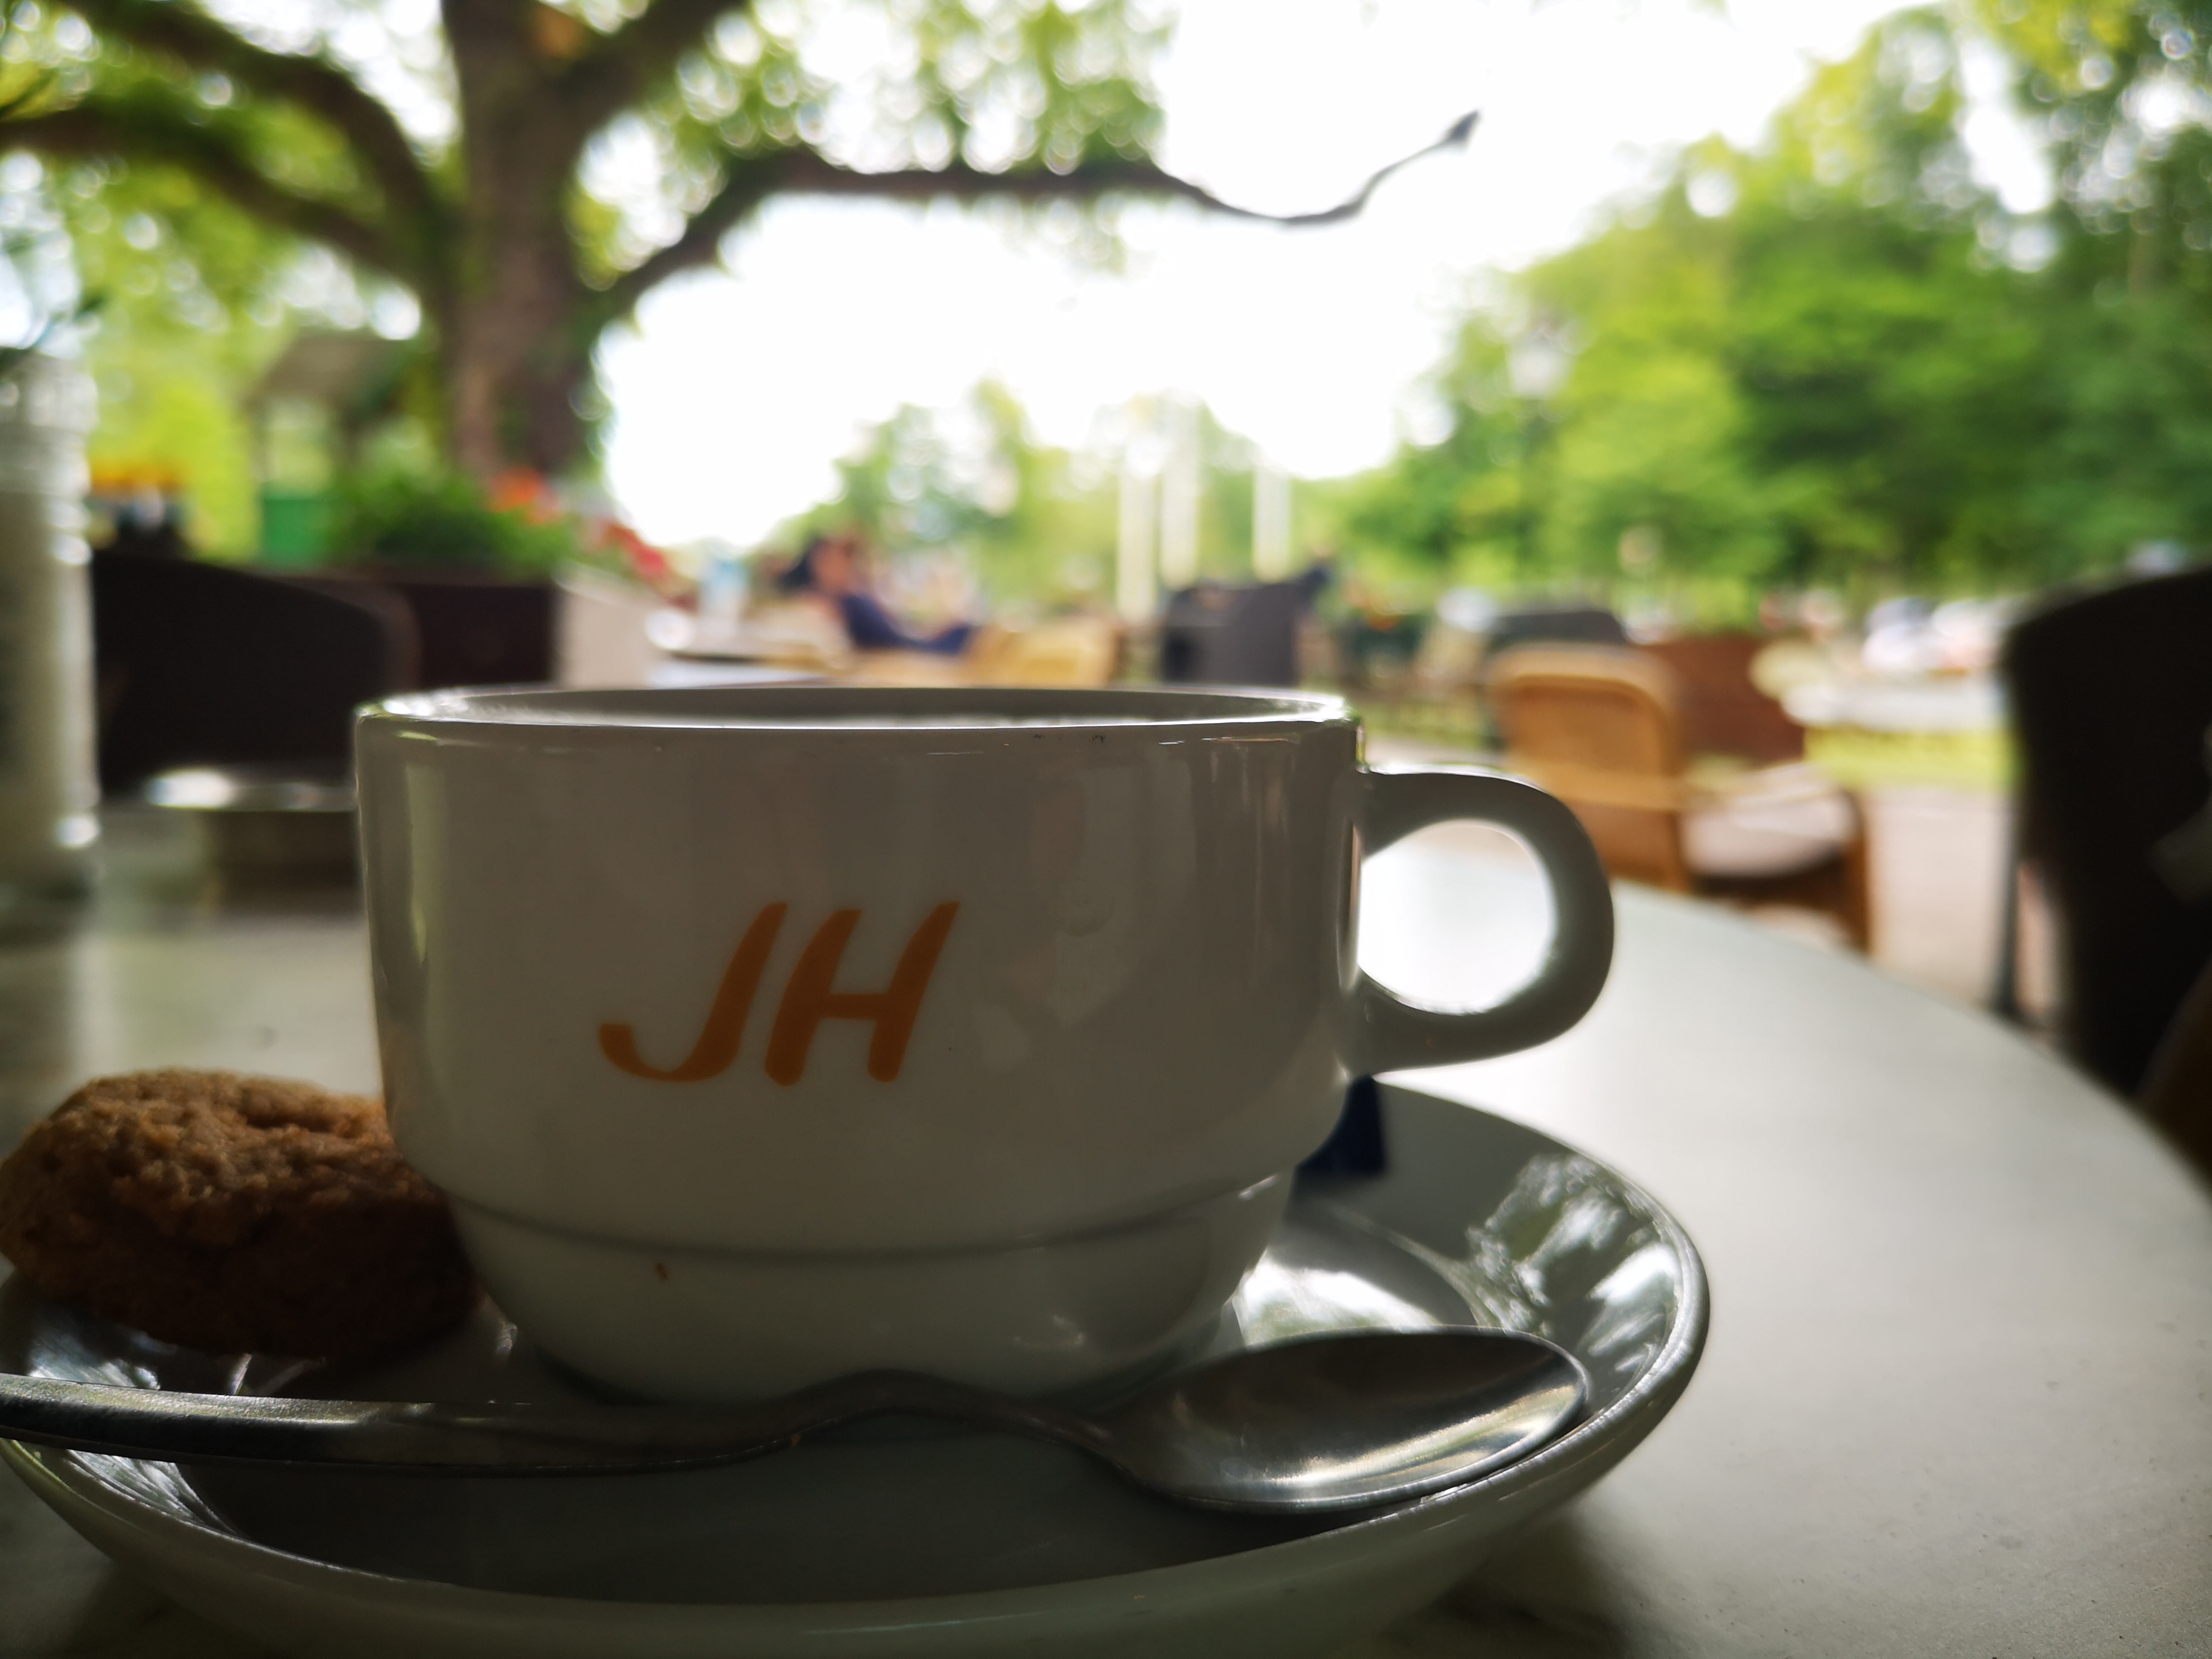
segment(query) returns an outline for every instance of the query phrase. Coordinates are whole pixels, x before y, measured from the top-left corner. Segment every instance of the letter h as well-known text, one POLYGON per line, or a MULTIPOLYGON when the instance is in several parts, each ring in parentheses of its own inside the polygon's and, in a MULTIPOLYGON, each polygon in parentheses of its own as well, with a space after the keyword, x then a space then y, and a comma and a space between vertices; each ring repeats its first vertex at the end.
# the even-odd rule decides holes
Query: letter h
POLYGON ((815 1032, 824 1019, 853 1019, 874 1024, 866 1061, 870 1077, 884 1082, 898 1077, 926 988, 959 906, 949 902, 933 908, 908 941, 884 991, 870 994, 836 991, 833 984, 846 945, 861 913, 857 908, 836 911, 824 922, 805 949, 789 979, 770 1034, 764 1069, 778 1085, 794 1085, 804 1074, 815 1032))

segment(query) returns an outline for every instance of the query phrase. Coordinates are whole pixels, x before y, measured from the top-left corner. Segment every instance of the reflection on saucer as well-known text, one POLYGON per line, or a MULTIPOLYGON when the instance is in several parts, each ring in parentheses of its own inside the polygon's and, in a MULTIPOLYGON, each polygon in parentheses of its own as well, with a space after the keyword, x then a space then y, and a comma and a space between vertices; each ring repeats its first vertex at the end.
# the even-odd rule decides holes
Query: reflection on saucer
MULTIPOLYGON (((312 1636, 332 1651, 465 1653, 475 1659, 541 1659, 545 1653, 693 1656, 836 1650, 846 1658, 1025 1651, 1155 1655, 1170 1628, 1175 1651, 1322 1655, 1438 1593, 1498 1536, 1578 1492, 1650 1430, 1686 1384, 1703 1337, 1705 1294, 1694 1251, 1670 1218, 1610 1172, 1530 1130, 1463 1107, 1386 1086, 1389 1173, 1304 1180, 1278 1237, 1220 1322, 1213 1350, 1343 1329, 1505 1324, 1551 1337, 1581 1358, 1594 1385, 1588 1416, 1560 1440, 1480 1482, 1394 1508, 1297 1519, 1219 1515, 1151 1498, 1066 1449, 933 1425, 866 1425, 747 1465, 673 1474, 520 1480, 457 1479, 236 1466, 188 1469, 0 1445, 0 1454, 88 1537, 223 1625, 288 1647, 312 1636)), ((576 1389, 491 1310, 434 1347, 369 1371, 283 1374, 264 1359, 191 1354, 37 1302, 11 1285, 0 1297, 0 1366, 138 1386, 451 1401, 574 1397, 576 1389)))

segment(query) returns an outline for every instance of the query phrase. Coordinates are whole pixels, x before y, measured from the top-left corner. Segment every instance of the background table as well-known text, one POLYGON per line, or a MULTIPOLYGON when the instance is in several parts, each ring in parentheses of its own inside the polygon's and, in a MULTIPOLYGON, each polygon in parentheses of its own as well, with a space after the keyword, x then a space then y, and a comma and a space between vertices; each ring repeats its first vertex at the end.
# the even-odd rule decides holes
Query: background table
MULTIPOLYGON (((2000 1025, 1885 981, 1864 967, 1685 902, 1624 891, 1615 976, 1585 1024, 1536 1053, 1402 1080, 1520 1117, 1588 1150, 1651 1188, 1684 1222, 1706 1256, 1715 1300, 1705 1364, 1673 1416, 1589 1498, 1485 1564, 1447 1601, 1352 1651, 1354 1656, 1985 1656, 2200 1653, 2212 1647, 2212 1200, 2131 1115, 2000 1025)), ((87 916, 19 921, 0 936, 0 1133, 9 1137, 94 1073, 157 1064, 227 1065, 370 1089, 376 1077, 361 921, 343 897, 224 898, 172 844, 127 821, 114 842, 119 878, 87 916)), ((1430 999, 1483 999, 1510 983, 1541 946, 1541 892, 1477 831, 1431 831, 1370 865, 1364 897, 1369 966, 1430 999)), ((125 1580, 10 1480, 0 1484, 0 1655, 235 1656, 249 1649, 125 1580)))

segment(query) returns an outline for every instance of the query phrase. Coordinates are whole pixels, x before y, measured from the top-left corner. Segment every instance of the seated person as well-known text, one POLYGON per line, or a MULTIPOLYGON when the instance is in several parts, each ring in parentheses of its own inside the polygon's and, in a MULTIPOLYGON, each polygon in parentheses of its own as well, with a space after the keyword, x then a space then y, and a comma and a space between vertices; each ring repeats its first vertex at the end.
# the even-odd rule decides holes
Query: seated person
POLYGON ((907 650, 954 655, 963 652, 975 631, 972 623, 955 623, 933 635, 909 634, 875 594, 866 546, 855 535, 824 535, 811 538, 794 563, 778 578, 778 586, 787 593, 813 595, 834 608, 854 647, 861 651, 907 650))

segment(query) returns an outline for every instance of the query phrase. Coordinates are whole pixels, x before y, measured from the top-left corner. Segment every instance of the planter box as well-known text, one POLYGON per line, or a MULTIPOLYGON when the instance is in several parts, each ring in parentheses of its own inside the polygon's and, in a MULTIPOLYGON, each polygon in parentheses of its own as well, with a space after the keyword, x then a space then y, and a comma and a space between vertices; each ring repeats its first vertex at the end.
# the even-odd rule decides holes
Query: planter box
POLYGON ((398 599, 412 619, 417 647, 411 689, 429 690, 469 685, 546 683, 554 678, 557 592, 554 583, 389 568, 367 567, 292 579, 329 592, 379 590, 398 599))

